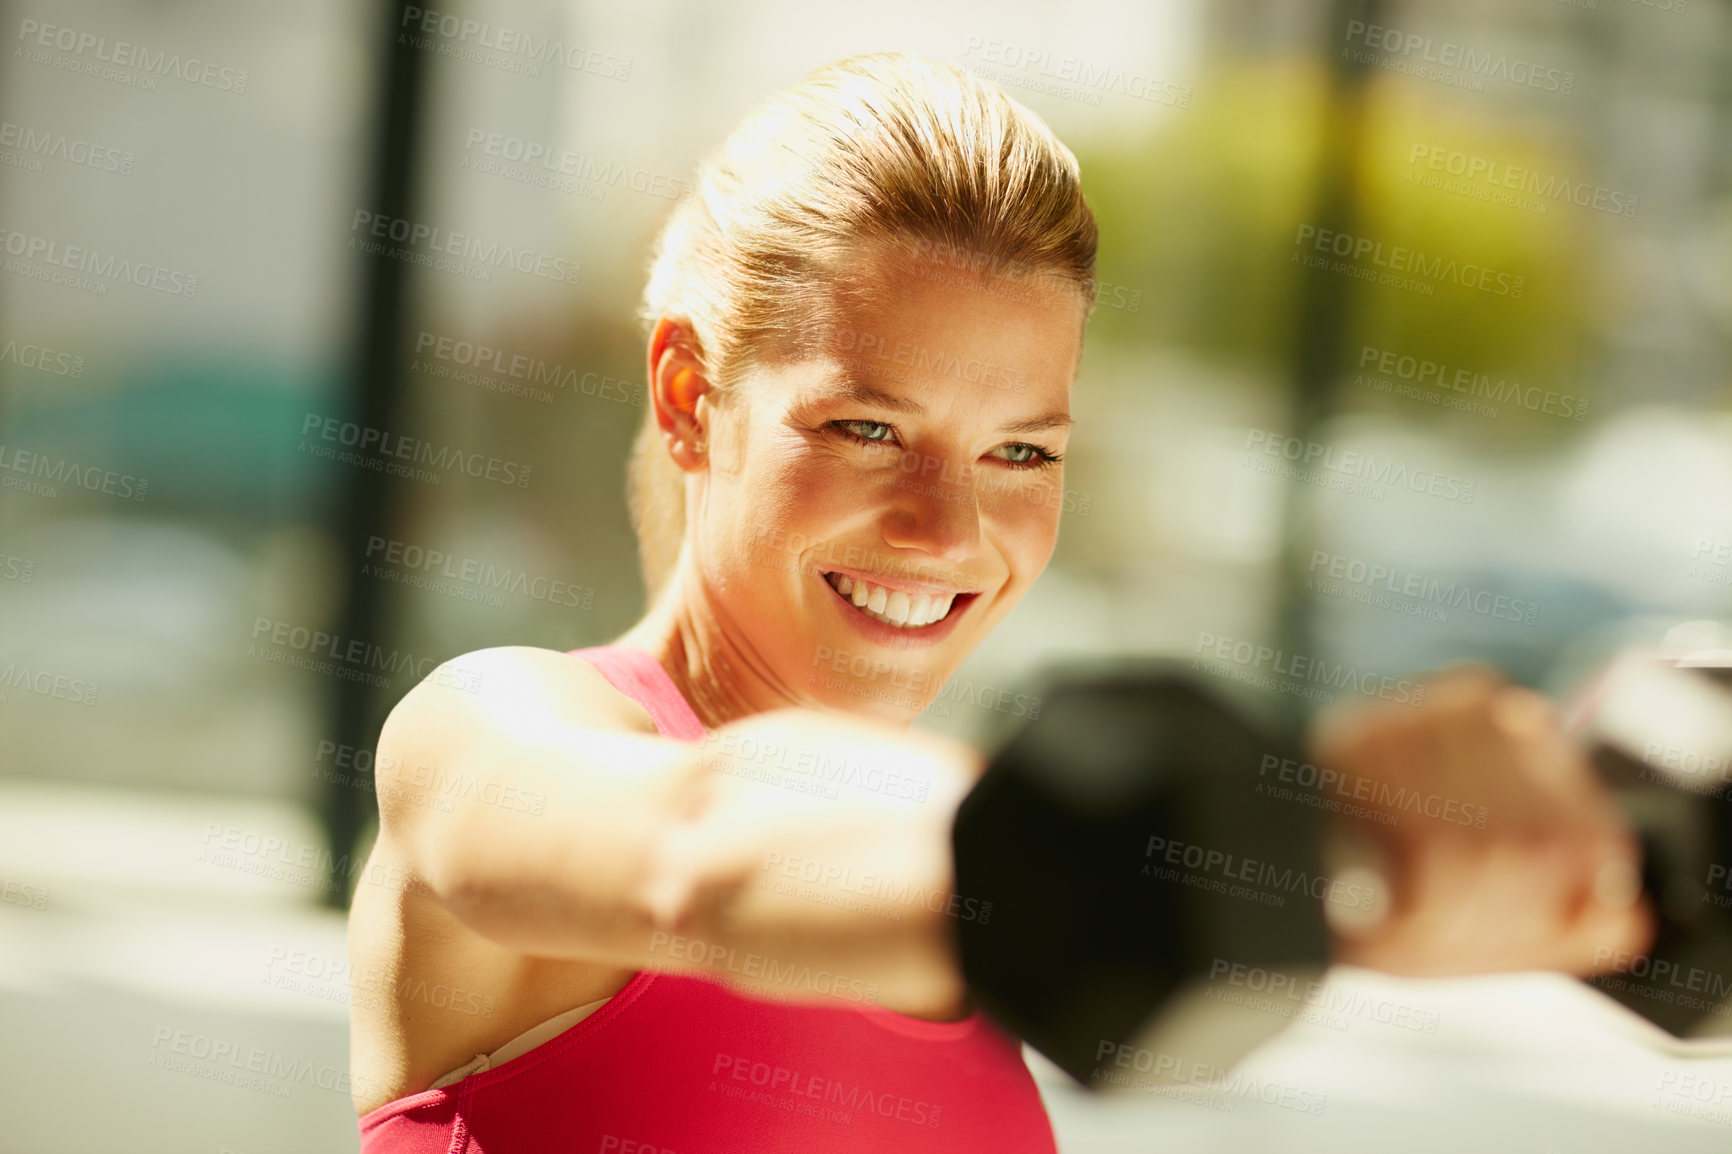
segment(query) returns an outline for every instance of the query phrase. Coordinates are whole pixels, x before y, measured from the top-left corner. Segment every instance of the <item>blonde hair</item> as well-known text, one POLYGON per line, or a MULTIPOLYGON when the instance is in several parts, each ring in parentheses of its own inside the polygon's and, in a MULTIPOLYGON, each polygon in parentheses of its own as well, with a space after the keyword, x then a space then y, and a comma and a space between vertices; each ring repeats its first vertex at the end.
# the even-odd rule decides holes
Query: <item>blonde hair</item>
MULTIPOLYGON (((1034 275, 1067 279, 1083 294, 1085 319, 1094 305, 1095 220, 1081 192, 1078 161, 1035 114, 959 67, 902 52, 851 57, 818 69, 750 113, 696 171, 691 194, 676 207, 658 237, 639 316, 647 328, 663 316, 685 317, 692 325, 706 379, 719 394, 728 390, 756 357, 813 349, 826 330, 816 302, 867 242, 895 244, 977 277, 1034 275)), ((628 463, 628 502, 650 598, 658 597, 677 559, 685 529, 684 476, 665 448, 652 403, 648 405, 628 463)))

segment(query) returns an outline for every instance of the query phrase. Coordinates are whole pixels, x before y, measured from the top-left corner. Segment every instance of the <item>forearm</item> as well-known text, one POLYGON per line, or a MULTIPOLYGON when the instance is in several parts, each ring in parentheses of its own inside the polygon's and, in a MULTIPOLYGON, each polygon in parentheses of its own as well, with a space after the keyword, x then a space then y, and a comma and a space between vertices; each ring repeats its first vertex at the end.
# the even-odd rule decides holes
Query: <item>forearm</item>
POLYGON ((819 980, 851 979, 847 999, 858 1000, 861 984, 879 1004, 915 1012, 951 1005, 962 992, 945 912, 953 884, 949 832, 957 805, 978 772, 972 751, 919 734, 899 733, 824 714, 785 710, 717 730, 699 756, 699 772, 706 775, 704 804, 664 834, 655 875, 650 966, 703 968, 752 989, 803 999, 819 980), (822 770, 827 765, 849 784, 823 789, 822 770), (766 762, 785 767, 774 780, 758 780, 766 762))
POLYGON ((966 748, 924 735, 900 733, 839 715, 790 710, 741 720, 695 745, 635 734, 538 723, 435 747, 416 764, 380 756, 379 787, 416 802, 414 859, 434 896, 475 931, 521 952, 675 971, 706 972, 759 992, 798 1000, 867 999, 908 1011, 949 1004, 958 991, 942 909, 950 886, 948 825, 971 777, 966 748), (848 784, 810 793, 764 780, 764 749, 779 748, 778 764, 845 765, 848 784), (882 790, 888 780, 904 783, 894 794, 882 790))

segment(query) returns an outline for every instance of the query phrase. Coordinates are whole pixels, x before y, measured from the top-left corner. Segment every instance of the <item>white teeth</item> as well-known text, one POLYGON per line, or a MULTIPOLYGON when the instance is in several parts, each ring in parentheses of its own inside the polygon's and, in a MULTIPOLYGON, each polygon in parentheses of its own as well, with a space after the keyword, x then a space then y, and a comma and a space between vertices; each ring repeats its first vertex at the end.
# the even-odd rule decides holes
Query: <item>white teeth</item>
POLYGON ((920 628, 944 618, 952 607, 955 595, 910 594, 899 590, 891 590, 839 574, 832 574, 827 577, 833 588, 868 616, 885 623, 905 628, 920 628))

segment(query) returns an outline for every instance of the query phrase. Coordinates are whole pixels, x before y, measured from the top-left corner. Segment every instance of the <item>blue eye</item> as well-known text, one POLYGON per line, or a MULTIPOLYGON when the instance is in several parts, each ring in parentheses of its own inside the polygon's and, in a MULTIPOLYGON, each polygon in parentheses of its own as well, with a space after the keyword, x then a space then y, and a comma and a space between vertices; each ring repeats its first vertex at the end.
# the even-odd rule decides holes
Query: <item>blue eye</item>
MULTIPOLYGON (((1004 445, 993 451, 994 455, 1004 452, 1014 455, 998 457, 1009 467, 1018 470, 1041 469, 1049 467, 1061 461, 1063 456, 1033 444, 1016 442, 1004 445)), ((894 427, 886 423, 868 420, 833 420, 829 425, 851 441, 863 445, 895 445, 894 427), (855 431, 855 427, 863 427, 870 433, 877 430, 878 435, 864 435, 855 431)))
POLYGON ((1000 448, 1017 455, 1003 458, 1010 467, 1017 469, 1039 469, 1049 467, 1063 460, 1061 455, 1029 443, 1011 443, 1000 448))
POLYGON ((837 428, 852 440, 865 444, 885 444, 892 443, 887 439, 893 431, 892 427, 886 423, 864 420, 840 420, 831 422, 832 426, 837 428), (852 426, 861 426, 882 431, 883 436, 863 436, 853 431, 852 426))

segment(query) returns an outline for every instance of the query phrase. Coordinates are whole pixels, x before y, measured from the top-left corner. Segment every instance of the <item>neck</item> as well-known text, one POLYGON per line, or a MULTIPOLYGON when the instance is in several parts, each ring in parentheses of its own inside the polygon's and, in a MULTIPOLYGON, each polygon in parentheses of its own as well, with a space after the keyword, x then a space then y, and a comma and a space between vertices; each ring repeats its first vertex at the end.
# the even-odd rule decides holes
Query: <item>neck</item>
POLYGON ((746 633, 716 613, 703 582, 694 573, 687 550, 682 549, 670 579, 643 619, 614 643, 647 651, 659 661, 705 727, 712 730, 740 718, 775 709, 816 705, 772 669, 756 652, 746 633))

